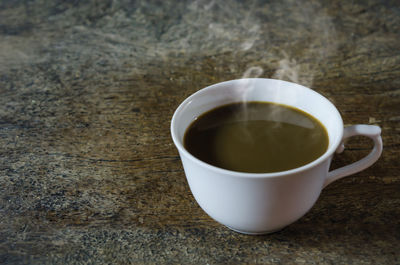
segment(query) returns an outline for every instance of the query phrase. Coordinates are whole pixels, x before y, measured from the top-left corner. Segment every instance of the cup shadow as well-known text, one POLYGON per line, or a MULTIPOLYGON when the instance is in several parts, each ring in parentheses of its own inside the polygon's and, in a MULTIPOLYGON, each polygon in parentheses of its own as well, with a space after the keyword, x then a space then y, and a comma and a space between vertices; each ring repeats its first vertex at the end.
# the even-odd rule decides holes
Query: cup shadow
POLYGON ((400 241, 400 210, 389 205, 396 201, 396 191, 399 187, 394 185, 390 187, 377 187, 374 183, 363 184, 362 190, 356 184, 352 185, 338 183, 331 186, 323 191, 319 199, 312 209, 304 216, 296 222, 279 231, 269 234, 255 237, 255 241, 266 241, 272 243, 277 243, 288 242, 295 248, 301 249, 305 251, 317 250, 322 253, 339 253, 356 257, 360 255, 371 256, 383 256, 395 258, 396 254, 393 246, 398 245, 400 241), (371 197, 372 192, 380 188, 382 188, 380 196, 371 197))

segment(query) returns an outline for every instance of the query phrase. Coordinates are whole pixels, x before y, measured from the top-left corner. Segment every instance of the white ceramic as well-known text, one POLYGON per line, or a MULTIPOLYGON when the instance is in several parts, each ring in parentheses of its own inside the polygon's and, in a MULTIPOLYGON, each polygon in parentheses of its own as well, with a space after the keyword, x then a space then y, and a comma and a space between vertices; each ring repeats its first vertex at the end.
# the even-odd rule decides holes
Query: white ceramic
POLYGON ((176 110, 171 121, 171 132, 173 140, 179 152, 190 188, 199 205, 207 214, 220 223, 238 232, 249 234, 263 234, 278 230, 294 222, 304 215, 315 203, 324 187, 336 180, 362 170, 373 164, 381 156, 382 148, 381 130, 378 126, 366 125, 356 125, 344 128, 341 116, 333 104, 327 99, 313 90, 297 84, 279 80, 254 78, 234 80, 220 83, 202 89, 187 98, 176 110), (329 145, 327 150, 321 157, 310 163, 298 168, 276 173, 243 173, 222 169, 203 162, 191 155, 183 146, 183 139, 185 131, 192 121, 201 114, 218 106, 244 100, 274 102, 293 106, 306 112, 317 118, 326 127, 329 137, 329 145), (374 142, 374 146, 369 155, 356 162, 332 171, 328 171, 334 153, 344 151, 343 141, 347 138, 356 135, 362 135, 371 138, 374 142))

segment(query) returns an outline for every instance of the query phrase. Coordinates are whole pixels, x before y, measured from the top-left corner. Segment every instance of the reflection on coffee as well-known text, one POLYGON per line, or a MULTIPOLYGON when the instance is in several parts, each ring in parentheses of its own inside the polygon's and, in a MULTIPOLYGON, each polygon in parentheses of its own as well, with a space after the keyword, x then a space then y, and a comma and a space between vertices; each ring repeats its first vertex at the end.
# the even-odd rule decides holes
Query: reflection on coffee
POLYGON ((327 131, 317 119, 302 111, 293 107, 273 103, 252 101, 244 103, 234 103, 218 107, 207 112, 198 117, 186 130, 184 138, 184 146, 192 155, 205 162, 218 167, 234 171, 254 173, 268 173, 289 170, 308 164, 319 157, 327 150, 329 141, 327 131))

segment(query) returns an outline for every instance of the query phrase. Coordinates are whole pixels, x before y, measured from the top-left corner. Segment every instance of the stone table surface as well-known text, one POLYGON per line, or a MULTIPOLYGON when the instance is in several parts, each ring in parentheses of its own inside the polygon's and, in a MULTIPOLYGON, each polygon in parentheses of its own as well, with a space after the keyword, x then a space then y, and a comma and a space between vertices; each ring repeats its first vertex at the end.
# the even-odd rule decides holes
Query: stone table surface
MULTIPOLYGON (((400 1, 327 1, 237 1, 231 0, 161 1, 103 0, 76 1, 46 0, 27 1, 1 0, 0 8, 0 264, 127 264, 132 263, 234 264, 238 263, 297 264, 400 264, 400 1), (191 195, 177 151, 171 140, 169 129, 171 116, 181 101, 194 92, 216 82, 250 76, 284 79, 309 86, 330 99, 338 107, 346 124, 378 124, 382 129, 384 151, 379 161, 366 170, 333 183, 324 190, 316 204, 304 217, 279 232, 262 236, 247 236, 232 231, 215 222, 202 211, 191 195)), ((370 141, 361 137, 350 140, 345 152, 335 157, 331 168, 342 166, 367 154, 371 148, 370 141)))

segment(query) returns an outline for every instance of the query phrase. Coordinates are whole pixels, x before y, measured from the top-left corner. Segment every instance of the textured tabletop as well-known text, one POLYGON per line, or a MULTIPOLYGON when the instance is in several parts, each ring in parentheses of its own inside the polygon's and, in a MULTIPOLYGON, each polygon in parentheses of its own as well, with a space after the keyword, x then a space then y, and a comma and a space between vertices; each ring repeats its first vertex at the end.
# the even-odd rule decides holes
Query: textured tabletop
MULTIPOLYGON (((302 264, 400 264, 400 1, 267 1, 202 0, 190 1, 133 1, 129 0, 81 1, 25 1, 1 0, 0 8, 0 264, 7 264, 177 264, 233 264, 237 263, 302 264), (279 232, 262 236, 249 236, 236 233, 213 221, 196 203, 187 184, 178 153, 172 142, 169 130, 170 120, 175 109, 190 94, 213 83, 242 77, 266 77, 292 81, 312 88, 330 99, 340 111, 345 124, 376 124, 382 128, 384 150, 379 162, 366 170, 335 182, 324 189, 317 203, 304 217, 279 232)), ((370 140, 361 137, 350 140, 345 152, 335 157, 331 168, 337 168, 365 156, 372 147, 370 140)))

